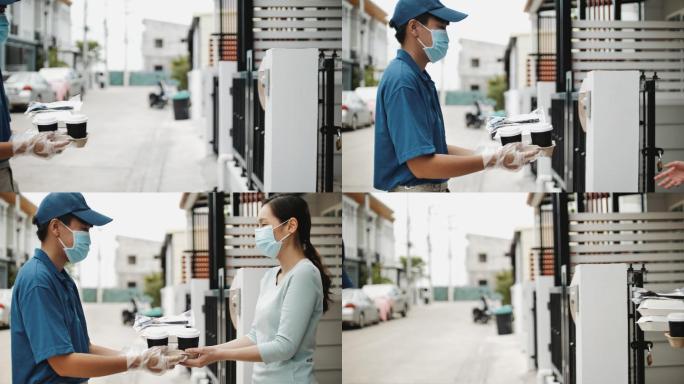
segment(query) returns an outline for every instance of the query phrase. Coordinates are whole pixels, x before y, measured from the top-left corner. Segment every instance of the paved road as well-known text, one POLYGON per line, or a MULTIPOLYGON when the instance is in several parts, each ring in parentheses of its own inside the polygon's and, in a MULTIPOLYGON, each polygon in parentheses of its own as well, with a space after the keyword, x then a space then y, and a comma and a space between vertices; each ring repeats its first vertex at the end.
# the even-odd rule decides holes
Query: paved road
MULTIPOLYGON (((150 109, 147 105, 147 95, 154 88, 144 87, 111 87, 104 90, 95 89, 86 94, 83 111, 88 117, 89 141, 85 149, 70 148, 62 154, 48 161, 30 157, 20 157, 11 161, 14 174, 21 190, 34 192, 45 191, 75 190, 82 191, 130 192, 165 191, 169 192, 190 191, 204 191, 212 189, 216 185, 215 158, 206 155, 204 140, 200 135, 200 129, 196 128, 190 120, 174 121, 171 105, 164 110, 150 109)), ((30 120, 21 113, 12 113, 13 129, 20 132, 31 126, 30 120)))
MULTIPOLYGON (((138 337, 131 327, 122 325, 120 318, 121 310, 125 308, 126 304, 85 304, 84 309, 90 338, 92 343, 108 347, 117 350, 122 350, 126 347, 134 345, 145 346, 144 341, 138 337)), ((140 372, 134 372, 115 375, 104 378, 90 379, 89 384, 163 384, 171 384, 190 383, 189 376, 184 367, 176 367, 175 369, 161 376, 140 372)), ((0 335, 0 384, 9 384, 11 380, 10 337, 10 330, 1 330, 0 335)))
MULTIPOLYGON (((372 186, 374 155, 374 127, 343 133, 343 191, 374 191, 372 186)), ((503 170, 490 170, 457 178, 450 179, 449 187, 452 192, 476 192, 481 191, 496 192, 535 191, 535 180, 528 167, 519 172, 510 172, 503 170)), ((470 108, 454 106, 445 106, 443 110, 446 127, 447 143, 473 149, 483 145, 494 145, 484 128, 477 130, 464 127, 465 114, 470 108)))
POLYGON ((494 324, 474 325, 470 318, 471 307, 477 306, 478 302, 457 302, 453 303, 434 303, 430 305, 413 307, 407 318, 383 323, 360 330, 347 330, 343 332, 343 383, 348 384, 448 384, 534 384, 533 373, 527 373, 524 357, 514 335, 498 336, 494 324))

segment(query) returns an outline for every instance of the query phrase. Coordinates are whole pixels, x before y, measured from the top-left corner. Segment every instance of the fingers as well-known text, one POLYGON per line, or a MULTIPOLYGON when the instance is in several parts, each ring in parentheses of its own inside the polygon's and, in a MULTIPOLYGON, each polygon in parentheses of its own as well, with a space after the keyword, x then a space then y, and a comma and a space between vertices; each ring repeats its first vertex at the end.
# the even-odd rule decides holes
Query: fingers
POLYGON ((674 172, 674 168, 668 168, 668 169, 660 173, 654 177, 654 180, 659 180, 667 178, 674 172))

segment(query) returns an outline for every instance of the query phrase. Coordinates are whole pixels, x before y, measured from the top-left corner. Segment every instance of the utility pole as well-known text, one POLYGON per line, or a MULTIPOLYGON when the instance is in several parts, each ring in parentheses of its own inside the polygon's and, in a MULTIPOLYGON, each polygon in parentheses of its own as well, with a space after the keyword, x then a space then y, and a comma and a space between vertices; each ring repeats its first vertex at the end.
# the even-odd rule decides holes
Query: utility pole
POLYGON ((432 255, 431 230, 430 225, 431 221, 431 217, 434 206, 430 205, 428 208, 427 225, 427 241, 428 263, 428 271, 429 293, 431 299, 433 295, 432 264, 432 255))
POLYGON ((364 44, 364 40, 367 36, 366 32, 367 16, 365 12, 365 0, 359 0, 359 26, 358 30, 360 31, 359 48, 359 57, 360 79, 360 86, 365 86, 365 63, 364 44))
POLYGON ((451 235, 452 229, 456 229, 452 224, 453 216, 449 216, 448 221, 448 265, 448 301, 451 302, 453 301, 453 291, 452 268, 452 261, 453 257, 452 250, 452 244, 451 246, 452 240, 451 235))
POLYGON ((83 64, 84 72, 86 80, 86 88, 90 89, 90 75, 88 67, 88 28, 87 21, 88 5, 88 1, 84 0, 83 33, 82 53, 83 57, 83 64))
POLYGON ((410 194, 407 193, 406 196, 406 253, 406 270, 408 286, 409 300, 412 304, 415 304, 414 299, 413 289, 412 262, 411 252, 410 231, 410 221, 409 202, 409 198, 410 194))
MULTIPOLYGON (((108 27, 108 17, 109 11, 108 6, 109 0, 105 0, 105 4, 104 25, 104 45, 103 49, 104 53, 104 69, 105 75, 108 79, 109 74, 108 73, 108 38, 109 34, 108 27)), ((104 81, 107 83, 107 80, 104 81)))
POLYGON ((370 197, 367 192, 364 196, 364 223, 366 236, 365 241, 365 254, 367 274, 366 284, 372 284, 372 266, 371 259, 370 240, 371 230, 370 223, 371 225, 370 204, 370 197))
POLYGON ((44 5, 44 13, 43 28, 44 32, 43 35, 43 46, 44 56, 43 67, 45 68, 49 67, 49 33, 48 28, 49 10, 51 6, 51 0, 45 0, 44 5))
POLYGON ((124 37, 124 43, 125 47, 124 52, 124 86, 129 86, 128 71, 128 48, 129 42, 128 27, 129 5, 129 0, 125 0, 124 7, 124 30, 125 28, 124 37))

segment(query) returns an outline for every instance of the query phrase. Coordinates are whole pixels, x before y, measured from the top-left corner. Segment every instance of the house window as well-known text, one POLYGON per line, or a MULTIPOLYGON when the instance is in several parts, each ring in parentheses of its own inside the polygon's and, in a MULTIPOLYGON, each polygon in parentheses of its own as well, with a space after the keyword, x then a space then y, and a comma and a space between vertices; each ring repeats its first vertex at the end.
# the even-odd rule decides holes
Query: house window
POLYGON ((474 68, 479 68, 480 66, 480 62, 479 58, 472 58, 471 61, 471 67, 474 68))
POLYGON ((163 65, 155 65, 154 67, 154 71, 158 72, 162 72, 164 69, 163 70, 163 65))
POLYGON ((471 91, 478 91, 480 90, 480 86, 475 84, 476 85, 471 85, 470 88, 471 91))
POLYGON ((128 265, 136 265, 137 261, 137 257, 134 255, 129 255, 128 258, 128 265))
POLYGON ((487 286, 488 284, 487 280, 481 280, 483 279, 479 280, 478 281, 478 285, 481 286, 487 286))
POLYGON ((137 288, 137 283, 134 281, 130 281, 127 283, 127 287, 130 288, 137 288))
POLYGON ((154 40, 155 48, 163 48, 164 45, 163 40, 164 39, 156 39, 154 40))
POLYGON ((481 263, 486 263, 487 261, 487 254, 485 253, 479 253, 478 256, 478 261, 481 263))

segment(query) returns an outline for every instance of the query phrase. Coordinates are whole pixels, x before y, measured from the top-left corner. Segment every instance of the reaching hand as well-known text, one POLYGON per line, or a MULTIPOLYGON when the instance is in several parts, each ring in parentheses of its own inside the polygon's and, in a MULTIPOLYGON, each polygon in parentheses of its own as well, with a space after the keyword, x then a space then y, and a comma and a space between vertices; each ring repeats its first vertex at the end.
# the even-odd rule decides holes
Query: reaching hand
POLYGON ((682 185, 684 182, 684 161, 674 161, 664 165, 665 171, 662 172, 655 176, 654 180, 658 181, 658 185, 663 188, 668 189, 682 185))
POLYGON ((13 151, 15 156, 22 155, 32 155, 43 158, 50 158, 57 154, 62 152, 64 148, 70 144, 69 137, 53 132, 41 132, 29 131, 12 137, 11 141, 13 145, 13 151))
POLYGON ((141 352, 129 352, 127 355, 127 367, 129 370, 139 368, 144 369, 154 374, 160 375, 173 368, 178 364, 186 359, 186 355, 178 351, 174 351, 168 350, 168 347, 162 346, 150 348, 141 352))
POLYGON ((534 161, 540 152, 541 148, 537 146, 524 147, 522 143, 511 143, 499 148, 486 148, 482 155, 483 159, 484 168, 502 168, 513 171, 518 171, 525 165, 532 161, 534 161))
POLYGON ((180 363, 182 366, 199 368, 213 363, 217 361, 221 360, 219 353, 219 349, 215 346, 205 346, 207 347, 191 348, 184 350, 190 357, 186 360, 180 363))

